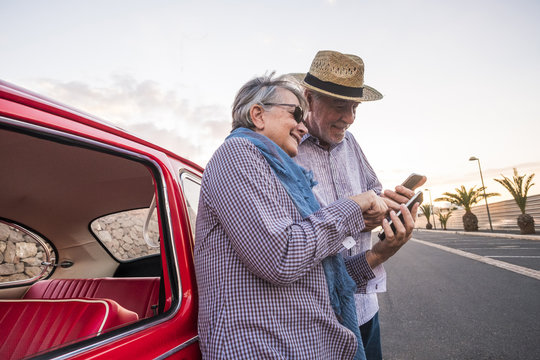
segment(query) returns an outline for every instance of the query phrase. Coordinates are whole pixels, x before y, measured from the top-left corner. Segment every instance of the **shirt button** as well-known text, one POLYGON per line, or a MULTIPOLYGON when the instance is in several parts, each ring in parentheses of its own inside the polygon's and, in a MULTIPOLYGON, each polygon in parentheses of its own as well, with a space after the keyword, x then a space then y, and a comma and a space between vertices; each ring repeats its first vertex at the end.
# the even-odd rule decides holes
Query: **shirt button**
POLYGON ((378 284, 376 284, 375 287, 375 289, 378 289, 378 284))

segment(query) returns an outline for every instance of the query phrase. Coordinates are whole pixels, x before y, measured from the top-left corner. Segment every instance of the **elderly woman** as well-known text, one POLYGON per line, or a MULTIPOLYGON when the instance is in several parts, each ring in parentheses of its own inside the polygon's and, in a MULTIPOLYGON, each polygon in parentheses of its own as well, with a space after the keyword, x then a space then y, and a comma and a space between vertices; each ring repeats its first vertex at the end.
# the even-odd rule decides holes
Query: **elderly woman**
MULTIPOLYGON (((364 230, 363 211, 378 212, 382 217, 387 209, 386 204, 372 191, 341 200, 320 209, 311 190, 311 176, 291 160, 297 153, 298 144, 307 131, 303 121, 304 98, 295 84, 282 77, 274 78, 270 75, 253 79, 240 88, 233 105, 233 131, 213 155, 204 172, 198 213, 194 254, 199 296, 199 323, 200 347, 204 358, 249 359, 351 359, 357 357, 358 335, 340 318, 348 316, 345 312, 339 314, 334 305, 341 284, 342 259, 334 257, 324 268, 322 263, 344 249, 344 239, 364 230), (338 291, 333 294, 332 287, 338 291)), ((385 231, 391 231, 385 222, 385 231)), ((357 319, 353 310, 353 323, 357 319)))

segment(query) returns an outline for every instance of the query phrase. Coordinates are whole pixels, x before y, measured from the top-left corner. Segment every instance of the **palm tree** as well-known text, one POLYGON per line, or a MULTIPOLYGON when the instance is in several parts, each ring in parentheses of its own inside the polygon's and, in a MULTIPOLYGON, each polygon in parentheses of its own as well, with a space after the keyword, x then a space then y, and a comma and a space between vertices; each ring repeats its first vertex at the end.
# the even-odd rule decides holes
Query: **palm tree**
POLYGON ((431 210, 431 208, 429 204, 425 204, 420 206, 420 209, 426 218, 427 220, 426 229, 432 229, 433 226, 432 225, 430 222, 431 210))
POLYGON ((437 214, 438 218, 440 222, 441 226, 442 229, 445 230, 447 229, 447 223, 452 214, 453 210, 454 209, 447 209, 449 210, 445 213, 444 213, 440 211, 437 214))
POLYGON ((516 168, 514 168, 514 175, 512 180, 501 174, 504 179, 493 179, 506 188, 511 194, 516 202, 522 213, 517 220, 521 234, 535 234, 534 220, 533 217, 525 213, 528 190, 535 184, 531 182, 535 174, 530 175, 526 178, 526 174, 519 176, 516 168))
MULTIPOLYGON (((477 189, 474 186, 468 190, 462 185, 461 187, 455 189, 456 193, 445 192, 443 197, 439 197, 434 201, 446 201, 458 206, 462 206, 465 210, 465 213, 462 218, 465 231, 478 231, 478 218, 471 212, 471 207, 481 200, 484 194, 484 186, 477 189)), ((495 193, 486 193, 485 197, 499 196, 501 194, 495 193)))

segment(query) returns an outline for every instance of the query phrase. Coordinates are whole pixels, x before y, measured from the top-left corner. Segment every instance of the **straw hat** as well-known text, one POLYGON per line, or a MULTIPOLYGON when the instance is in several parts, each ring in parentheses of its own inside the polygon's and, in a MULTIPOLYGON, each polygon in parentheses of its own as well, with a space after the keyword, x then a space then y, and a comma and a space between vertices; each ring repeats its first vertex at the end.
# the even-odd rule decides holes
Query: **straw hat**
POLYGON ((364 84, 364 64, 361 58, 354 55, 344 54, 334 51, 319 51, 316 55, 307 74, 297 73, 289 74, 306 88, 332 97, 360 102, 365 101, 372 101, 382 99, 383 95, 375 89, 364 84))

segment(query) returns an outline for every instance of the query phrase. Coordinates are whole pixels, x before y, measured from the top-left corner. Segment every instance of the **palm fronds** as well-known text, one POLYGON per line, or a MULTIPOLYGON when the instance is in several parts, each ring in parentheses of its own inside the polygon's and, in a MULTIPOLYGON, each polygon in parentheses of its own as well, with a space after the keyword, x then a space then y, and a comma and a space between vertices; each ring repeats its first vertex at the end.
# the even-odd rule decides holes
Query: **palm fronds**
POLYGON ((437 214, 439 220, 442 228, 445 230, 446 230, 447 223, 452 214, 453 210, 454 209, 450 209, 445 213, 444 213, 440 211, 437 214))
MULTIPOLYGON (((435 201, 446 201, 458 206, 463 206, 466 212, 471 212, 471 207, 476 204, 481 200, 484 195, 485 188, 481 187, 475 190, 475 186, 467 190, 463 184, 460 188, 456 188, 454 193, 447 192, 443 193, 444 196, 435 199, 435 201)), ((498 193, 485 193, 486 198, 501 195, 498 193)))
POLYGON ((430 205, 428 204, 424 204, 420 206, 420 209, 426 218, 427 219, 427 223, 430 223, 431 209, 430 205))
POLYGON ((531 182, 535 175, 534 173, 528 176, 528 178, 526 174, 519 176, 516 168, 514 168, 514 174, 513 179, 510 179, 505 176, 501 174, 504 179, 493 179, 508 190, 515 200, 522 213, 525 214, 526 205, 528 190, 535 184, 531 182))

